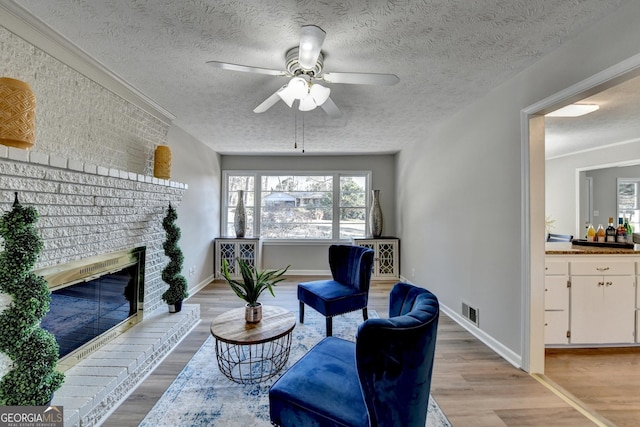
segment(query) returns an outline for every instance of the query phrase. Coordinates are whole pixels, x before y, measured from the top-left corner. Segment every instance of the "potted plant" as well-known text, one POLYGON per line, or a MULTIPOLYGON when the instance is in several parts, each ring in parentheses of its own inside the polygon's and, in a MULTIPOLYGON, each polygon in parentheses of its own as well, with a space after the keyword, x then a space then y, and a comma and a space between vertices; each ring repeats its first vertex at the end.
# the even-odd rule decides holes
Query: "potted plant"
POLYGON ((0 406, 44 406, 52 400, 53 394, 63 383, 65 375, 55 370, 59 356, 59 347, 54 336, 40 326, 40 322, 49 310, 51 295, 46 280, 31 271, 44 244, 33 225, 38 220, 38 212, 32 207, 23 207, 19 202, 17 192, 12 210, 4 214, 0 219, 0 234, 4 239, 4 249, 0 254, 0 329, 0 374, 0 406))
POLYGON ((178 243, 181 233, 179 227, 174 223, 177 219, 177 213, 170 203, 167 213, 162 223, 164 229, 166 233, 166 239, 163 244, 164 254, 169 258, 169 262, 162 271, 162 280, 170 286, 162 295, 162 299, 169 305, 169 312, 177 312, 181 311, 182 303, 188 296, 188 284, 186 278, 181 274, 184 257, 178 243))
POLYGON ((273 287, 278 283, 286 279, 283 276, 290 266, 280 270, 266 271, 259 272, 248 262, 241 258, 237 258, 237 262, 242 276, 242 280, 236 280, 231 277, 227 260, 223 260, 222 265, 222 273, 225 280, 236 294, 240 298, 246 302, 245 319, 248 323, 258 323, 262 318, 262 305, 258 300, 263 291, 268 290, 275 297, 273 287))

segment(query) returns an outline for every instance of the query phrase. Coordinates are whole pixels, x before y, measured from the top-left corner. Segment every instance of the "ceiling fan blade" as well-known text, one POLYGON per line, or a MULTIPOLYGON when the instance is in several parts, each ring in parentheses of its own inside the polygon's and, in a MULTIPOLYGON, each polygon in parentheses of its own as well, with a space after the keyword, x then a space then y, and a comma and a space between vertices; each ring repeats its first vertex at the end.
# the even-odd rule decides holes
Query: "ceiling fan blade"
POLYGON ((229 63, 222 62, 218 61, 207 61, 206 63, 214 67, 226 70, 246 72, 251 73, 271 75, 278 76, 288 76, 287 72, 280 70, 276 70, 258 67, 248 66, 229 63))
POLYGON ((256 113, 262 113, 266 111, 274 105, 281 99, 279 95, 278 94, 279 91, 283 89, 286 85, 279 89, 270 96, 253 110, 255 114, 256 113))
POLYGON ((334 73, 328 72, 323 74, 320 78, 325 81, 331 83, 356 84, 381 85, 393 85, 399 82, 400 78, 393 74, 357 73, 333 72, 334 73))
POLYGON ((306 70, 312 70, 315 66, 321 51, 322 45, 324 41, 326 34, 319 26, 312 25, 301 26, 301 34, 299 48, 299 58, 298 62, 301 67, 306 70))
POLYGON ((329 117, 334 118, 338 118, 342 116, 343 114, 342 112, 333 101, 329 96, 325 102, 320 105, 321 108, 326 112, 329 117))

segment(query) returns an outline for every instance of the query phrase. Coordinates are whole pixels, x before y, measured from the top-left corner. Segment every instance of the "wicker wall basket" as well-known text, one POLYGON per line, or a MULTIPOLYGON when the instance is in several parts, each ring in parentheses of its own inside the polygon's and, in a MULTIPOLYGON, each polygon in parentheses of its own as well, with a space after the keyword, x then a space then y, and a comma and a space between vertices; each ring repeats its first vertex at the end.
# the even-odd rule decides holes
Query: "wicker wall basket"
POLYGON ((159 145, 156 149, 154 155, 154 177, 164 179, 170 179, 171 163, 171 152, 169 147, 165 145, 159 145))
POLYGON ((29 85, 22 81, 10 78, 2 77, 0 80, 0 144, 14 147, 22 149, 29 149, 34 145, 35 139, 35 97, 29 85))

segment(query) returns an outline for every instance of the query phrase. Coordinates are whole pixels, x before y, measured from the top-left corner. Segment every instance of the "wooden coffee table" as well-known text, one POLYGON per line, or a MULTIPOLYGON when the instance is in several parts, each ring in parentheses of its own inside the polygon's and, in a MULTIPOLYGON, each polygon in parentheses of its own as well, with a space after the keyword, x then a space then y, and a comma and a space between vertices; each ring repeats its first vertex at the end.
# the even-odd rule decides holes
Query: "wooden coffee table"
POLYGON ((262 305, 263 319, 257 323, 246 323, 245 318, 245 307, 234 309, 221 314, 212 321, 210 329, 211 333, 215 339, 216 357, 220 371, 232 381, 243 384, 250 384, 264 381, 276 375, 285 365, 289 357, 291 342, 291 334, 296 324, 296 319, 293 313, 281 307, 262 305))

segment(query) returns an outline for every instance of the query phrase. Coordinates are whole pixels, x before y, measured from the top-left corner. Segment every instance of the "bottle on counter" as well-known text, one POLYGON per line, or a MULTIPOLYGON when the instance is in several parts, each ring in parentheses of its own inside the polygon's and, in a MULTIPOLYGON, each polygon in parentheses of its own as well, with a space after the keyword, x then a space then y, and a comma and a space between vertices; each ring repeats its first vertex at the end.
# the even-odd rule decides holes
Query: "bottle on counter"
POLYGON ((616 231, 616 242, 621 243, 627 243, 627 233, 623 223, 623 218, 619 216, 618 221, 618 227, 616 231))
POLYGON ((613 217, 609 217, 609 223, 607 228, 605 232, 606 234, 606 242, 612 242, 610 243, 616 242, 616 229, 613 222, 613 217))
POLYGON ((628 218, 625 217, 624 220, 624 225, 626 230, 627 236, 627 240, 629 243, 633 243, 633 228, 631 224, 629 223, 628 218))
POLYGON ((586 236, 586 240, 589 242, 593 242, 596 241, 596 231, 593 225, 594 224, 589 224, 588 227, 586 236))
POLYGON ((597 229, 596 232, 596 236, 597 242, 601 242, 601 243, 606 241, 606 233, 604 228, 602 224, 599 224, 597 229))

